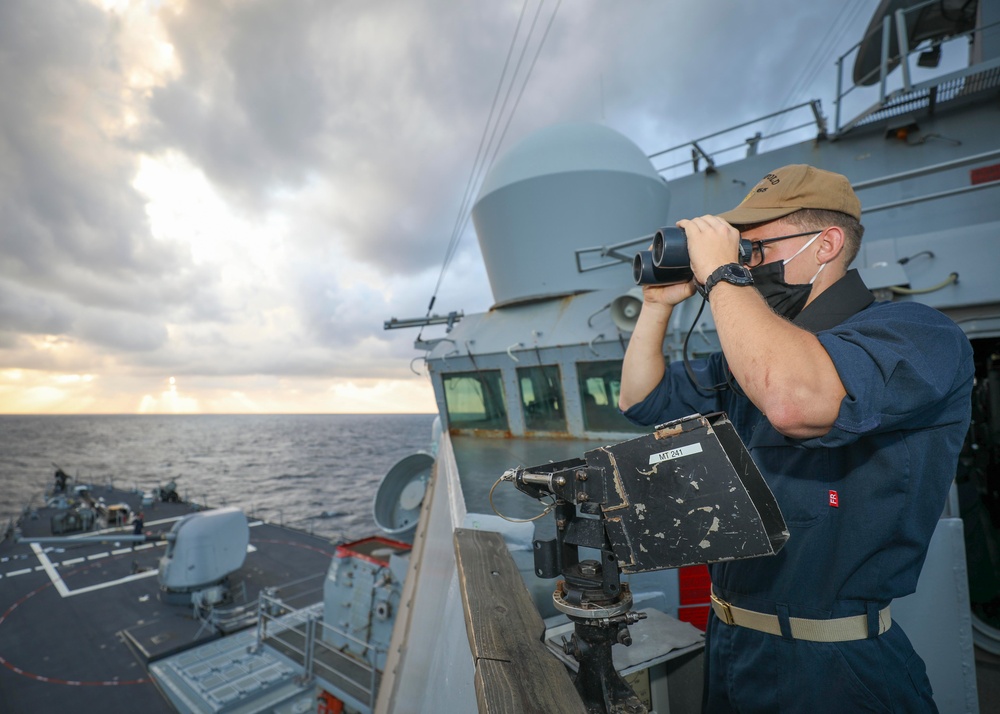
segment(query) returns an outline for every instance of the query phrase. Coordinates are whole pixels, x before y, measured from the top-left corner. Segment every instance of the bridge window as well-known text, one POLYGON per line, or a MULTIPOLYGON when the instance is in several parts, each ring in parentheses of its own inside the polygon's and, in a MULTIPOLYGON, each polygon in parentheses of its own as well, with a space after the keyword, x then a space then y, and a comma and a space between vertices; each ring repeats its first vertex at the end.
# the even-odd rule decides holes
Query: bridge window
POLYGON ((618 360, 591 362, 580 362, 576 364, 579 381, 579 388, 583 410, 584 427, 589 431, 614 432, 645 432, 649 429, 635 426, 621 415, 618 409, 618 405, 621 383, 622 361, 618 360))
POLYGON ((509 430, 501 374, 498 369, 474 372, 443 375, 443 383, 449 427, 462 429, 509 430))
POLYGON ((517 372, 526 429, 536 431, 567 431, 559 368, 555 365, 517 368, 517 372))

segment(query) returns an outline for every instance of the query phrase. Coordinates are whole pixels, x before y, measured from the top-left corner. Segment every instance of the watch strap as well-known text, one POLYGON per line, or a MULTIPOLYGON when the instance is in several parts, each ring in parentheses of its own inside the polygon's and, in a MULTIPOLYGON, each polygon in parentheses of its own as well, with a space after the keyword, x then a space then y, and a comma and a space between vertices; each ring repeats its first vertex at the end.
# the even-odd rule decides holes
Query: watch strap
POLYGON ((745 267, 737 263, 729 263, 718 267, 709 277, 703 286, 698 286, 699 291, 707 300, 712 289, 721 281, 725 281, 738 286, 746 286, 752 284, 752 279, 745 267), (739 279, 732 275, 732 268, 747 273, 747 279, 739 279))

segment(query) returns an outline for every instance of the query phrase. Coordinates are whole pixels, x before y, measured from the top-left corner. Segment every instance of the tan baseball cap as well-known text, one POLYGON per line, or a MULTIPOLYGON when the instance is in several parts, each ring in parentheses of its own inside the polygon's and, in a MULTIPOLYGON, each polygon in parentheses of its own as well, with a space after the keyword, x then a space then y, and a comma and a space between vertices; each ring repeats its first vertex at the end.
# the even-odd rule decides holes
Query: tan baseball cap
POLYGON ((738 225, 761 223, 781 218, 801 209, 816 209, 837 211, 850 215, 860 221, 861 204, 846 176, 802 164, 794 164, 777 169, 766 175, 748 194, 739 205, 718 215, 731 224, 738 225))

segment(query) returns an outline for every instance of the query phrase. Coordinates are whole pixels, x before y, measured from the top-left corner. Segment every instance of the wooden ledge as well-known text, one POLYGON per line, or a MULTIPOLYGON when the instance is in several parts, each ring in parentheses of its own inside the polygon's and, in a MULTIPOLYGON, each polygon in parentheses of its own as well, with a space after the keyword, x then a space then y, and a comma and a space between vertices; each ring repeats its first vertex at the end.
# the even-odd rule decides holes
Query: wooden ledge
POLYGON ((475 685, 480 714, 523 714, 527 712, 544 712, 548 714, 585 714, 586 710, 566 669, 543 643, 545 626, 501 535, 495 532, 456 528, 454 535, 457 569, 469 642, 475 665, 475 685))

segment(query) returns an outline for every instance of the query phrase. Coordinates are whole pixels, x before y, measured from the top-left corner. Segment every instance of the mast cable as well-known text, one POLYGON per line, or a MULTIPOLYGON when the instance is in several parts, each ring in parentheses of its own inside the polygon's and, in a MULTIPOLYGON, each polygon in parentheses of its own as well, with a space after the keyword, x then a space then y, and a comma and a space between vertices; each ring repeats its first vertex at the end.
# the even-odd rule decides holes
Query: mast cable
MULTIPOLYGON (((556 8, 550 17, 544 33, 538 45, 534 56, 522 83, 513 107, 510 112, 490 160, 485 169, 484 174, 491 168, 497 157, 515 113, 525 90, 530 77, 552 25, 562 0, 558 0, 556 8)), ((471 210, 465 216, 459 236, 463 235, 471 216, 471 210)), ((522 52, 523 59, 523 51, 527 46, 527 42, 522 52)), ((517 66, 520 67, 520 58, 517 66)), ((534 21, 531 28, 534 29, 534 21)), ((536 12, 535 21, 538 16, 536 12)))
MULTIPOLYGON (((832 48, 841 41, 861 10, 866 0, 854 0, 854 8, 849 10, 852 4, 848 3, 843 4, 837 17, 829 27, 824 37, 816 46, 813 54, 803 67, 801 72, 782 102, 777 105, 783 107, 788 106, 793 99, 798 96, 812 83, 823 68, 832 48), (835 30, 838 34, 830 41, 835 30), (837 29, 843 20, 843 25, 837 29)), ((771 135, 787 121, 787 115, 773 118, 764 136, 771 135)))
POLYGON ((493 165, 536 62, 561 4, 560 0, 549 19, 546 29, 536 48, 535 55, 523 80, 513 107, 507 115, 499 140, 488 163, 483 160, 489 153, 508 104, 512 89, 545 0, 540 1, 520 52, 517 63, 498 111, 496 111, 496 104, 504 84, 527 6, 529 0, 525 0, 508 52, 487 121, 484 127, 476 157, 470 174, 438 279, 427 309, 429 317, 446 270, 457 251, 458 245, 471 217, 470 204, 485 175, 493 165), (487 133, 491 137, 486 141, 487 133))
POLYGON ((445 271, 457 246, 461 222, 476 183, 481 161, 484 155, 486 136, 496 114, 497 101, 505 81, 526 9, 529 0, 525 0, 521 10, 496 89, 486 123, 483 129, 478 148, 455 221, 437 282, 428 309, 428 316, 441 283, 445 271))

